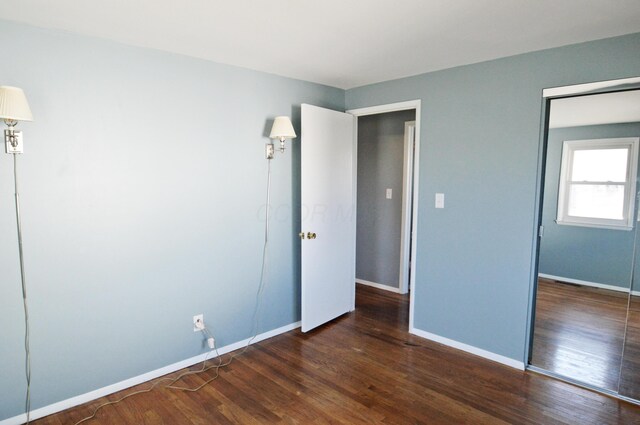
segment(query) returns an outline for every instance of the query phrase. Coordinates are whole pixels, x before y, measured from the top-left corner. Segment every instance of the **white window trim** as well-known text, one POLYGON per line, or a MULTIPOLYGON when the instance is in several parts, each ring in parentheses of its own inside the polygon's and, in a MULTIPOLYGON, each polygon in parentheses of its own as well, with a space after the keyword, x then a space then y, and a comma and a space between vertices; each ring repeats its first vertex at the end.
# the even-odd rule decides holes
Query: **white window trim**
POLYGON ((625 230, 632 230, 634 219, 638 157, 638 146, 640 138, 626 138, 577 140, 563 141, 562 162, 559 184, 558 199, 557 224, 565 225, 625 230), (626 182, 616 182, 625 186, 623 213, 623 220, 618 220, 570 216, 565 213, 568 209, 568 200, 567 192, 569 172, 573 158, 572 152, 582 149, 615 149, 625 148, 629 149, 626 182))

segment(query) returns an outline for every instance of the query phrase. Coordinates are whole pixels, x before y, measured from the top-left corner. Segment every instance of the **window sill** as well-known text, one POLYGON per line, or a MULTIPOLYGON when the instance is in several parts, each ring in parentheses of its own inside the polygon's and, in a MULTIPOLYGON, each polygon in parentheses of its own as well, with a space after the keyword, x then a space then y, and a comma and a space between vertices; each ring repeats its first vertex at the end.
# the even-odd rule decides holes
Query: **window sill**
POLYGON ((631 231, 635 228, 632 226, 625 225, 607 224, 601 224, 580 222, 576 222, 555 220, 556 224, 569 226, 593 228, 614 230, 625 231, 631 231))

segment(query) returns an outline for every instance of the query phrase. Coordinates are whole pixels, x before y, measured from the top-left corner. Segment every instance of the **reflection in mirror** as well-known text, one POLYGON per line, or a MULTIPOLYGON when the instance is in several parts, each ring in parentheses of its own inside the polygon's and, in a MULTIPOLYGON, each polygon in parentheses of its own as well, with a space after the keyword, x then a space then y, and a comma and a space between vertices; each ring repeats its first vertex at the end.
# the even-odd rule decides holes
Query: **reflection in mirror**
POLYGON ((630 296, 625 341, 621 371, 621 375, 619 389, 619 393, 624 396, 635 399, 640 400, 640 239, 639 232, 636 232, 635 255, 635 259, 632 289, 630 296))
MULTIPOLYGON (((623 360, 623 350, 634 254, 636 205, 635 199, 637 175, 638 139, 640 132, 640 108, 635 106, 635 115, 630 113, 629 105, 640 105, 640 90, 551 100, 542 213, 543 232, 540 240, 539 271, 531 364, 554 373, 603 389, 618 391, 623 360)), ((638 363, 627 365, 639 375, 638 363)))

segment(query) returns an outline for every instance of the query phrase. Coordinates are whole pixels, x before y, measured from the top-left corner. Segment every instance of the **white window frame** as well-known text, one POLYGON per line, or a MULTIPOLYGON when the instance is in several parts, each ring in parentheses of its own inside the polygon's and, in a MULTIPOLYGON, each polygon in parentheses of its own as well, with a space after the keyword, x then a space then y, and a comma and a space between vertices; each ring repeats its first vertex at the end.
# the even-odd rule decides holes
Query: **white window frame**
POLYGON ((561 225, 581 226, 622 230, 632 230, 635 207, 636 186, 638 159, 638 146, 640 138, 614 138, 564 141, 563 145, 561 169, 558 196, 558 209, 556 222, 561 225), (568 187, 574 183, 569 180, 575 150, 583 150, 606 149, 620 149, 622 148, 628 149, 627 173, 625 182, 589 182, 593 184, 603 184, 612 183, 624 185, 623 219, 619 220, 612 219, 581 217, 568 215, 569 195, 568 187))

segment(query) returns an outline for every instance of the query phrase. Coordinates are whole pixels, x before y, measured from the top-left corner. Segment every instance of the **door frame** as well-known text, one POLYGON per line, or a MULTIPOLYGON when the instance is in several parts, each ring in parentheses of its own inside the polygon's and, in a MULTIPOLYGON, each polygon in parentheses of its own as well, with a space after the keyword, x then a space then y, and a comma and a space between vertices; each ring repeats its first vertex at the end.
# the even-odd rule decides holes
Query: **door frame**
POLYGON ((413 171, 415 138, 416 132, 416 119, 405 122, 404 131, 403 181, 402 198, 401 238, 400 257, 399 280, 399 290, 401 294, 406 294, 411 287, 409 282, 411 274, 410 269, 411 262, 410 255, 411 250, 410 246, 411 236, 412 212, 409 207, 412 201, 414 176, 413 171))
MULTIPOLYGON (((412 176, 413 182, 413 189, 411 195, 413 219, 406 222, 401 234, 401 241, 411 240, 411 255, 404 249, 400 268, 403 269, 404 263, 411 264, 412 268, 409 281, 407 285, 412 289, 410 293, 409 329, 413 329, 414 316, 415 284, 415 280, 417 264, 416 259, 418 208, 420 151, 421 119, 421 99, 407 101, 373 106, 347 110, 346 112, 353 115, 357 118, 363 116, 408 110, 415 110, 415 130, 414 141, 415 147, 414 152, 412 176)), ((358 121, 356 118, 355 129, 354 131, 356 136, 354 156, 353 180, 355 185, 353 205, 355 205, 357 210, 357 141, 358 121)), ((355 309, 355 280, 354 278, 353 291, 353 309, 355 309)), ((403 200, 407 189, 411 190, 411 184, 406 189, 404 186, 405 179, 403 179, 403 200)), ((406 203, 407 199, 403 201, 403 213, 406 203)), ((400 282, 400 289, 402 289, 402 282, 400 282)), ((355 267, 355 254, 354 256, 354 269, 355 267)), ((357 213, 356 215, 356 227, 357 225, 357 213)))

